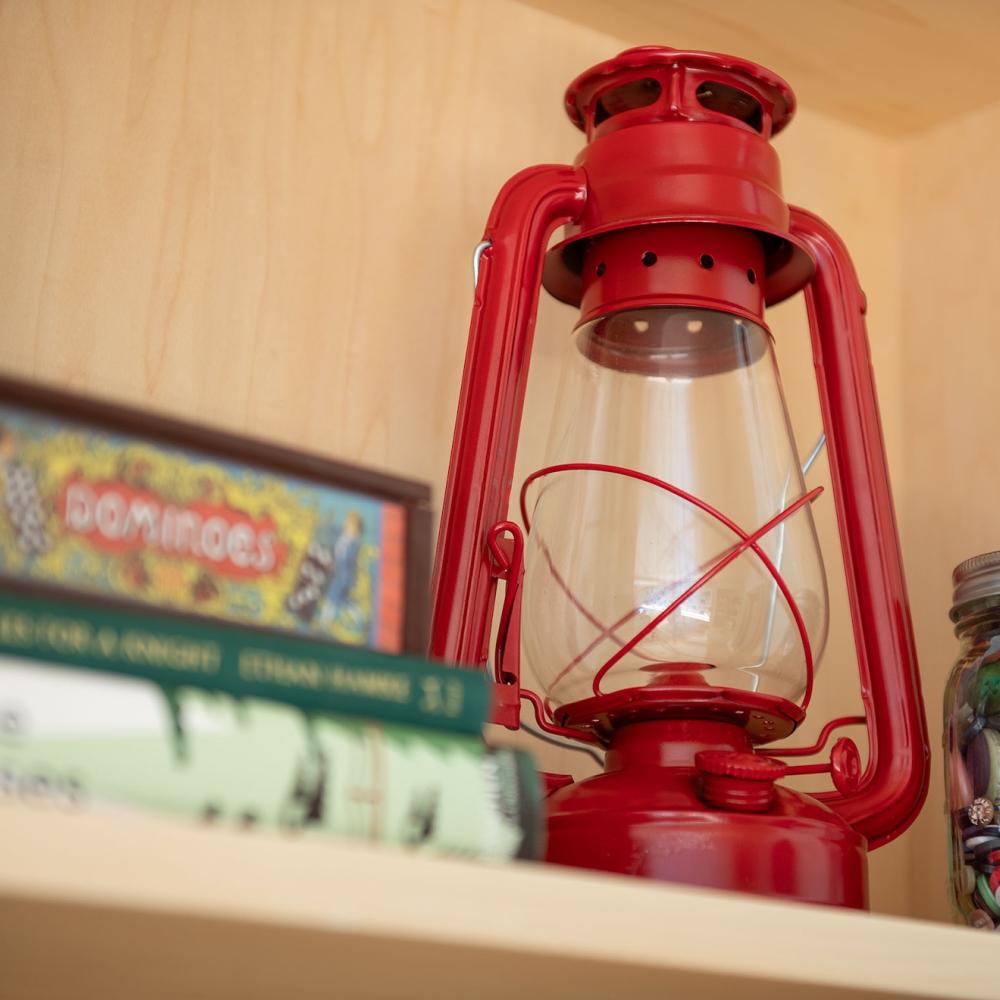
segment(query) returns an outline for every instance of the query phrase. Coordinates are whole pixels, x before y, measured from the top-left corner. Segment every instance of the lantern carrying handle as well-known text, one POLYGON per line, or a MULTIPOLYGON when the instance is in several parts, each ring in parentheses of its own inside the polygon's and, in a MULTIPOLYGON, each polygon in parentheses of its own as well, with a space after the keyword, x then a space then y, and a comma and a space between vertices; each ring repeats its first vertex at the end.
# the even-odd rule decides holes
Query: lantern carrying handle
POLYGON ((488 550, 488 532, 506 518, 544 260, 549 237, 557 226, 579 220, 587 200, 587 182, 581 170, 565 165, 542 165, 523 170, 510 179, 499 192, 473 260, 475 284, 471 324, 435 560, 430 649, 433 658, 481 669, 487 661, 497 579, 495 558, 488 550))
POLYGON ((917 660, 865 322, 867 303, 846 247, 834 230, 818 216, 791 206, 791 234, 805 246, 816 262, 815 274, 805 290, 832 485, 845 568, 869 743, 868 765, 854 791, 817 794, 868 839, 870 849, 886 843, 905 830, 919 811, 927 792, 929 751, 917 660))

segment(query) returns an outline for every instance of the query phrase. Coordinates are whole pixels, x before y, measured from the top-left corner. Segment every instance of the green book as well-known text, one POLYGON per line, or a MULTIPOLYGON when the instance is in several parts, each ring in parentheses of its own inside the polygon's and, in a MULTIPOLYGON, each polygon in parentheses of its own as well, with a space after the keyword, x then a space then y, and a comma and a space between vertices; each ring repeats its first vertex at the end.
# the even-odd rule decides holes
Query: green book
POLYGON ((477 736, 305 711, 290 705, 192 689, 179 691, 173 712, 155 683, 145 679, 0 657, 0 797, 43 810, 151 810, 201 824, 283 830, 305 837, 333 836, 402 845, 418 851, 492 859, 537 858, 542 852, 540 785, 529 757, 518 751, 489 749, 477 736))
POLYGON ((479 733, 489 717, 489 685, 483 672, 449 667, 416 658, 222 623, 139 611, 55 592, 29 592, 0 589, 0 653, 91 670, 140 678, 159 686, 173 703, 182 691, 199 690, 281 702, 308 712, 324 712, 456 732, 479 733))

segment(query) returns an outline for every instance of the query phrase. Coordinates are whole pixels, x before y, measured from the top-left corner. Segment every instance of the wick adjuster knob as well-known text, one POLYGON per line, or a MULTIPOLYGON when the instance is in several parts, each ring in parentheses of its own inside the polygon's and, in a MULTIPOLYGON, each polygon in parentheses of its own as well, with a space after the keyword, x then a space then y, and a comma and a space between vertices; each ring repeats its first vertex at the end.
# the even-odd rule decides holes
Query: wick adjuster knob
POLYGON ((787 765, 775 759, 759 756, 749 752, 721 751, 700 751, 696 756, 696 764, 702 776, 701 795, 706 803, 716 808, 747 812, 764 812, 771 806, 775 792, 774 783, 787 773, 787 765))

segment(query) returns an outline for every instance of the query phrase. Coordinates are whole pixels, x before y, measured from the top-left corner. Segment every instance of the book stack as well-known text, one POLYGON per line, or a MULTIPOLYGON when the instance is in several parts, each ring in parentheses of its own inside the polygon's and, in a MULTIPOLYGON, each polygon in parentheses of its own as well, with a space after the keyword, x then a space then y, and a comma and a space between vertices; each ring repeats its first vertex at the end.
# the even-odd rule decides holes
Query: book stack
POLYGON ((301 836, 342 836, 450 854, 494 859, 539 857, 542 849, 540 787, 529 757, 517 751, 488 749, 480 733, 490 710, 485 675, 397 655, 274 632, 103 603, 63 592, 0 589, 0 803, 17 801, 42 810, 151 809, 207 824, 285 829, 301 836))

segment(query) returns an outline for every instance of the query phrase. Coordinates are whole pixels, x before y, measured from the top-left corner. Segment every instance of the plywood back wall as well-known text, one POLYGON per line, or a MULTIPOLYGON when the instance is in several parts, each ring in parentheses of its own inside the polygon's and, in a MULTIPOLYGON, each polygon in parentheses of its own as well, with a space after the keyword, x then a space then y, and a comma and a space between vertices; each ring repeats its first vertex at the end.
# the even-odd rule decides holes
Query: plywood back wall
POLYGON ((78 4, 17 1, 0 7, 0 359, 7 370, 119 398, 441 483, 447 455, 470 304, 469 256, 496 190, 508 174, 531 161, 568 159, 578 144, 573 130, 560 122, 560 91, 574 72, 608 53, 607 40, 516 4, 425 0, 169 3, 92 0, 78 4))
MULTIPOLYGON (((0 360, 5 370, 428 480, 441 497, 471 302, 469 258, 497 189, 510 174, 530 163, 571 160, 581 141, 561 113, 561 91, 580 70, 620 49, 619 41, 510 0, 323 0, 218 0, 208 3, 96 0, 0 3, 0 360)), ((894 250, 899 211, 897 146, 805 110, 779 142, 789 197, 829 217, 852 246, 870 299, 874 354, 892 460, 899 459, 899 269, 894 250)), ((831 636, 806 737, 826 718, 855 710, 857 684, 830 497, 816 508, 831 584, 831 636)), ((520 462, 522 472, 540 463, 559 355, 574 318, 565 308, 543 301, 520 462)), ((797 302, 773 313, 777 349, 801 450, 810 447, 820 424, 803 309, 797 302)), ((901 846, 876 857, 873 882, 877 908, 899 911, 908 907, 901 846)), ((810 483, 825 481, 821 462, 810 483)))
POLYGON ((951 601, 951 570, 959 561, 978 553, 1000 549, 1000 465, 996 448, 997 394, 1000 381, 1000 343, 997 336, 997 293, 1000 265, 1000 106, 993 106, 935 130, 906 144, 904 177, 903 258, 906 273, 903 347, 906 490, 902 505, 907 572, 931 734, 933 778, 927 806, 910 835, 913 859, 914 913, 943 920, 951 917, 946 891, 948 875, 941 739, 943 691, 959 647, 947 615, 951 601))

